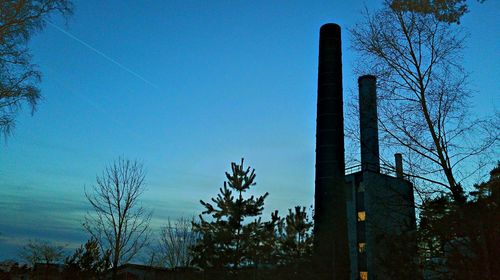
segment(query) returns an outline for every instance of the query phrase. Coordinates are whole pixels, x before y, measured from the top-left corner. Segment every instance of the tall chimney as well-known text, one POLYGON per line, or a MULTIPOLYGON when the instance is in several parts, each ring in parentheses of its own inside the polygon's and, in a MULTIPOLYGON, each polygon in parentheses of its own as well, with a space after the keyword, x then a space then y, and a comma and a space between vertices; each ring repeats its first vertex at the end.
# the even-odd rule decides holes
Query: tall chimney
POLYGON ((342 68, 341 55, 341 34, 340 25, 330 23, 322 26, 320 30, 319 49, 318 82, 317 122, 316 147, 315 212, 314 218, 315 222, 314 251, 317 275, 321 279, 350 279, 350 266, 348 246, 345 185, 344 135, 343 120, 342 68))
POLYGON ((375 76, 369 75, 365 75, 358 78, 359 91, 359 105, 360 119, 361 165, 362 171, 368 170, 379 173, 380 171, 379 152, 378 129, 377 107, 376 84, 376 80, 375 76))
POLYGON ((395 156, 395 163, 396 177, 399 178, 403 179, 403 165, 402 154, 398 153, 397 153, 393 156, 395 156))

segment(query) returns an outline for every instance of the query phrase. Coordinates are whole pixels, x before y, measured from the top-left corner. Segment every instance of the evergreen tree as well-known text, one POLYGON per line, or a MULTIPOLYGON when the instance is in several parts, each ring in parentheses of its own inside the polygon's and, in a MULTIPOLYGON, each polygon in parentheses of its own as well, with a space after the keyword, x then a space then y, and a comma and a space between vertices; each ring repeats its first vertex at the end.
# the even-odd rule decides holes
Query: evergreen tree
POLYGON ((261 218, 259 218, 255 221, 249 224, 248 231, 249 229, 250 236, 248 244, 250 258, 253 260, 253 266, 256 267, 264 265, 265 266, 280 264, 280 258, 283 257, 279 254, 280 248, 279 240, 277 234, 277 228, 281 220, 276 209, 271 215, 271 221, 261 222, 261 218))
POLYGON ((79 248, 76 249, 73 255, 65 259, 64 278, 67 279, 104 279, 104 273, 109 269, 111 264, 110 257, 110 250, 105 251, 101 257, 98 240, 92 238, 79 248))
POLYGON ((264 207, 264 201, 268 193, 258 197, 250 196, 245 199, 244 195, 251 187, 255 186, 255 170, 249 167, 245 168, 243 158, 240 164, 231 163, 231 174, 226 172, 226 180, 217 197, 211 199, 212 203, 200 201, 206 210, 201 213, 199 223, 193 222, 193 230, 201 235, 199 242, 192 247, 193 259, 193 264, 203 269, 214 269, 218 270, 230 268, 236 270, 241 267, 256 266, 261 262, 265 261, 265 251, 272 251, 272 246, 274 235, 274 228, 275 218, 270 222, 262 222, 260 217, 264 207), (209 215, 211 220, 206 220, 202 215, 209 215), (248 220, 254 218, 253 222, 248 220))
POLYGON ((500 240, 500 212, 498 207, 500 203, 499 195, 500 183, 500 164, 490 172, 491 177, 488 181, 474 186, 476 191, 472 192, 467 202, 462 205, 455 205, 449 196, 442 196, 424 202, 420 217, 419 234, 420 240, 419 247, 425 270, 429 274, 433 275, 434 279, 457 279, 461 280, 478 279, 499 279, 495 269, 500 266, 500 250, 498 244, 500 240))
POLYGON ((303 263, 309 260, 312 254, 312 247, 313 243, 312 232, 313 223, 309 218, 305 207, 296 206, 293 211, 290 208, 288 214, 285 218, 281 220, 278 227, 280 252, 280 264, 286 265, 303 263))

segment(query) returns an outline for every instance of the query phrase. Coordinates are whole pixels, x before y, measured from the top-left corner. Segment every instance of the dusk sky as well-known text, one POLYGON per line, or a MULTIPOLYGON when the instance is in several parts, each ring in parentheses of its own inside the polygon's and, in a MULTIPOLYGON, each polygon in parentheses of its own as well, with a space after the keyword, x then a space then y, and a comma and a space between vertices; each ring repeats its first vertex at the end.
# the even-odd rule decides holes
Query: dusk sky
MULTIPOLYGON (((232 161, 239 161, 243 156, 247 164, 256 169, 256 194, 270 193, 266 201, 265 220, 275 208, 282 213, 296 205, 310 206, 313 202, 318 40, 320 25, 330 22, 339 23, 343 29, 343 69, 344 97, 346 101, 357 93, 357 78, 352 72, 357 56, 350 47, 350 36, 346 29, 361 21, 364 6, 373 11, 378 1, 346 1, 75 1, 75 13, 67 22, 57 17, 29 42, 34 61, 44 75, 41 87, 43 98, 34 116, 26 108, 19 117, 12 136, 0 139, 0 259, 18 258, 18 247, 35 238, 66 244, 72 249, 89 238, 81 225, 89 205, 84 196, 84 187, 90 188, 106 165, 121 156, 142 161, 147 171, 147 190, 142 198, 143 205, 153 210, 153 229, 157 229, 168 218, 197 216, 202 210, 199 199, 208 200, 217 194, 232 161)), ((490 116, 499 108, 498 78, 500 74, 500 2, 491 0, 481 4, 470 0, 470 13, 464 16, 461 24, 470 34, 464 54, 465 69, 470 72, 470 87, 475 93, 470 107, 475 115, 490 116)), ((345 148, 356 152, 355 145, 345 148)))

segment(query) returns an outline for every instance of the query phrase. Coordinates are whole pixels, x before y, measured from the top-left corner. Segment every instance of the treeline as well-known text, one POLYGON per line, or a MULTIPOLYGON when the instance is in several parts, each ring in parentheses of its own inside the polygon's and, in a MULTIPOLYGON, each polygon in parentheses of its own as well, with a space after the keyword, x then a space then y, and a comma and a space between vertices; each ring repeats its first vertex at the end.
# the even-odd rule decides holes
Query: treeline
MULTIPOLYGON (((112 259, 122 259, 121 252, 129 252, 133 249, 148 256, 143 261, 150 268, 168 268, 187 279, 201 277, 205 279, 302 279, 314 276, 312 257, 313 225, 308 208, 297 206, 291 209, 283 217, 275 210, 267 220, 262 215, 268 193, 258 196, 247 194, 255 186, 256 172, 242 162, 231 164, 231 171, 226 173, 226 180, 216 196, 210 202, 200 201, 205 209, 196 220, 183 218, 176 221, 168 221, 160 231, 156 242, 149 232, 147 241, 140 248, 126 243, 148 230, 150 216, 142 217, 148 221, 140 231, 131 235, 129 239, 104 235, 99 239, 94 236, 69 256, 65 256, 63 247, 44 242, 31 242, 23 247, 21 257, 33 267, 43 264, 47 270, 51 264, 59 263, 59 276, 63 279, 119 279, 118 268, 127 261, 114 264, 112 259), (121 246, 121 251, 109 246, 112 239, 118 239, 113 243, 121 246)), ((500 212, 498 208, 500 201, 500 164, 490 172, 489 181, 475 185, 464 203, 456 203, 450 195, 441 195, 425 200, 421 206, 419 224, 414 234, 394 235, 390 244, 392 255, 382 263, 393 269, 386 279, 474 279, 498 279, 495 269, 500 266, 500 249, 497 245, 500 237, 500 212), (416 243, 416 248, 407 247, 416 243)), ((120 158, 111 168, 124 171, 123 167, 139 167, 120 158)), ((11 271, 29 271, 29 267, 12 264, 11 271)), ((120 183, 135 181, 125 176, 116 182, 120 183)), ((128 229, 131 219, 122 219, 123 227, 128 229)), ((105 220, 113 217, 106 218, 97 212, 93 215, 105 220)), ((115 197, 127 198, 126 191, 115 197)), ((128 174, 143 174, 140 172, 124 172, 128 174)), ((138 200, 131 204, 139 208, 138 200)), ((111 171, 104 174, 116 174, 111 171)))
POLYGON ((482 279, 487 280, 500 279, 500 276, 496 270, 500 265, 500 246, 498 246, 500 239, 500 161, 495 168, 491 171, 489 180, 473 186, 472 191, 464 195, 464 201, 454 201, 452 194, 438 194, 423 200, 422 204, 418 206, 420 215, 416 231, 397 234, 391 236, 392 242, 388 243, 390 254, 382 263, 387 267, 391 269, 385 279, 424 279, 441 280, 450 279, 463 280, 482 279))
POLYGON ((489 181, 474 185, 474 191, 470 192, 465 203, 458 203, 449 195, 440 195, 434 198, 425 200, 421 208, 420 219, 417 235, 419 248, 420 264, 426 279, 500 279, 500 275, 497 270, 500 266, 500 213, 500 162, 491 172, 489 181))
POLYGON ((312 231, 313 223, 310 217, 310 209, 299 206, 292 208, 283 218, 275 210, 267 220, 262 217, 265 201, 269 193, 256 197, 247 193, 255 186, 256 170, 244 166, 244 161, 231 164, 231 171, 226 173, 226 180, 216 196, 209 202, 200 201, 205 208, 198 219, 181 218, 175 221, 167 220, 156 239, 150 228, 151 212, 141 206, 140 196, 144 190, 145 173, 141 162, 119 158, 114 162, 108 165, 96 179, 96 184, 84 192, 93 210, 86 215, 83 226, 90 236, 89 240, 69 256, 65 256, 65 248, 45 241, 32 240, 21 249, 20 256, 30 266, 21 266, 11 262, 10 269, 20 272, 43 265, 45 270, 51 270, 50 265, 57 264, 59 275, 64 279, 102 279, 107 278, 118 279, 118 267, 142 256, 142 262, 151 267, 160 267, 193 271, 203 271, 204 275, 222 275, 247 274, 253 269, 268 274, 277 267, 291 269, 295 274, 308 269, 312 253, 312 231))

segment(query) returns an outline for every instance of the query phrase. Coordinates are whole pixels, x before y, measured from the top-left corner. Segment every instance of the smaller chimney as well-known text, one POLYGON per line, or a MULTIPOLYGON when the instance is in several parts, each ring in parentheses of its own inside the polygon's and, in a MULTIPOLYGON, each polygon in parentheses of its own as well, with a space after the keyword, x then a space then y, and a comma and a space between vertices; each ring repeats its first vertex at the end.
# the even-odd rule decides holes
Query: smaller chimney
POLYGON ((376 77, 371 75, 365 75, 358 78, 359 94, 360 131, 361 157, 361 167, 362 171, 369 170, 378 173, 380 172, 379 152, 378 129, 377 107, 376 84, 376 77))
POLYGON ((396 177, 402 179, 403 179, 403 165, 402 154, 398 153, 397 153, 393 156, 395 156, 396 174, 396 177))

